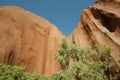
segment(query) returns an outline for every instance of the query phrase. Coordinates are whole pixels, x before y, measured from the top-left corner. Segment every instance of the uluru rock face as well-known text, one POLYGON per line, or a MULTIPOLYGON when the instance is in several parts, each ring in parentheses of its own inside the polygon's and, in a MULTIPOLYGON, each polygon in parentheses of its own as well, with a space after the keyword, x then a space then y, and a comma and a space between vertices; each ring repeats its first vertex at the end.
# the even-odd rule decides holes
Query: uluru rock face
MULTIPOLYGON (((29 12, 17 7, 0 7, 0 63, 4 63, 12 65, 27 66, 27 70, 30 72, 37 71, 35 70, 40 70, 44 75, 48 75, 59 70, 60 69, 60 65, 58 63, 54 58, 54 54, 57 52, 59 43, 64 37, 64 35, 52 24, 46 20, 29 12)), ((89 7, 82 12, 81 18, 79 24, 78 22, 78 26, 71 35, 66 38, 72 43, 76 43, 84 47, 89 46, 93 47, 97 45, 98 46, 108 45, 112 46, 113 50, 113 53, 111 54, 115 61, 117 61, 120 57, 120 1, 118 0, 99 0, 95 2, 95 4, 91 7, 89 7)))
POLYGON ((57 62, 54 58, 54 54, 55 54, 58 48, 58 46, 61 40, 64 37, 62 33, 52 24, 46 20, 29 12, 17 7, 0 7, 0 63, 5 63, 11 65, 27 66, 27 70, 30 72, 37 71, 35 70, 40 70, 43 74, 48 75, 54 72, 59 70, 60 68, 59 64, 57 62))
POLYGON ((93 47, 97 45, 98 46, 108 45, 112 47, 113 49, 112 56, 117 62, 120 57, 120 1, 118 0, 98 0, 93 6, 86 9, 82 12, 81 19, 79 23, 77 28, 75 30, 68 38, 69 41, 73 43, 76 43, 84 47, 89 46, 93 47))

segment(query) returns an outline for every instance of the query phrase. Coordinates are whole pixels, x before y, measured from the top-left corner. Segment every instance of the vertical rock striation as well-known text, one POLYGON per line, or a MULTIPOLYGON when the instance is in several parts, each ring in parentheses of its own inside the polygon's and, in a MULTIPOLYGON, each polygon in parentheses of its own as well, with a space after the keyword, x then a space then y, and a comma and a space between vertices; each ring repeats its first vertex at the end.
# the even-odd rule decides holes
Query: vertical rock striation
POLYGON ((112 56, 117 62, 120 57, 120 5, 119 0, 98 0, 93 6, 86 9, 82 12, 81 19, 79 23, 78 22, 78 26, 75 30, 68 38, 69 41, 73 43, 73 42, 78 44, 84 47, 87 46, 95 47, 93 46, 98 45, 96 46, 110 45, 113 49, 113 53, 111 54, 112 56))

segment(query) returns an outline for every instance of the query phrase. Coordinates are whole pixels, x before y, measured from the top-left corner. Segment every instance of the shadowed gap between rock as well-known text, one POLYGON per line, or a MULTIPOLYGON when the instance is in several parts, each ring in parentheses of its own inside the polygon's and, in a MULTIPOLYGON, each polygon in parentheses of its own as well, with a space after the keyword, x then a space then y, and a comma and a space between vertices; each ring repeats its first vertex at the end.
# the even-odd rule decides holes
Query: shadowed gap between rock
POLYGON ((101 22, 103 26, 104 27, 110 31, 111 32, 115 32, 118 26, 119 28, 120 26, 120 18, 118 18, 115 14, 106 12, 102 10, 98 9, 91 8, 91 12, 93 13, 93 16, 101 22))
POLYGON ((8 59, 7 64, 12 65, 14 56, 14 51, 11 51, 9 55, 8 54, 8 59))

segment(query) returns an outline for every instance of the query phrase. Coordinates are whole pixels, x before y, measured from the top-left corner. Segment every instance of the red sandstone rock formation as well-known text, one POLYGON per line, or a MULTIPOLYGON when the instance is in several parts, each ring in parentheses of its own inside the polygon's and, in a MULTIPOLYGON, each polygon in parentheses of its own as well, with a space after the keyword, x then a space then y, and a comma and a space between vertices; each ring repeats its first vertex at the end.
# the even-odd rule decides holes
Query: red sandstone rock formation
MULTIPOLYGON (((43 74, 48 75, 59 70, 60 68, 59 64, 58 64, 54 58, 54 53, 58 50, 58 46, 60 42, 64 37, 60 31, 52 24, 46 20, 27 11, 21 9, 17 7, 0 7, 0 63, 4 63, 8 64, 13 65, 27 66, 28 72, 32 72, 36 70, 40 70, 43 74)), ((113 51, 112 56, 115 60, 116 61, 119 59, 120 55, 120 1, 118 0, 98 0, 93 6, 86 9, 82 12, 81 19, 79 23, 78 22, 78 26, 73 33, 69 36, 66 38, 72 43, 76 43, 84 47, 89 46, 93 47, 96 45, 100 46, 105 45, 109 45, 113 47, 113 51)))
POLYGON ((115 59, 116 63, 120 57, 120 5, 119 0, 99 0, 92 6, 94 7, 90 7, 86 9, 82 12, 81 19, 79 23, 77 28, 75 30, 68 38, 69 41, 72 42, 76 43, 84 47, 87 46, 89 46, 94 47, 95 45, 100 46, 107 45, 112 46, 113 50, 112 54, 111 54, 114 59, 115 59))
POLYGON ((54 54, 55 54, 58 48, 58 46, 62 38, 64 37, 62 33, 52 24, 46 20, 29 12, 24 10, 17 7, 0 7, 0 63, 4 63, 12 65, 27 66, 28 71, 31 72, 38 70, 40 70, 43 74, 48 75, 54 72, 59 70, 60 68, 59 64, 58 64, 54 58, 54 54))

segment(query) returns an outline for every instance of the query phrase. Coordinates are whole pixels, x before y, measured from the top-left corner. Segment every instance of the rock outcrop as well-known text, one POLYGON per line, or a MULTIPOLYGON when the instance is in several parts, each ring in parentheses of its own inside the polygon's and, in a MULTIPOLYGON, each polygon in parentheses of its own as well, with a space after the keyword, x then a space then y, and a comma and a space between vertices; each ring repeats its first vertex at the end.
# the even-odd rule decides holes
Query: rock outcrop
POLYGON ((108 45, 112 47, 113 49, 112 56, 115 60, 117 62, 120 57, 120 5, 119 0, 98 0, 93 6, 86 9, 82 12, 81 19, 79 23, 77 28, 75 30, 68 38, 68 40, 72 43, 76 43, 84 47, 89 46, 93 47, 97 45, 98 46, 108 45))
POLYGON ((46 20, 29 12, 17 7, 0 7, 0 63, 5 63, 11 65, 27 66, 27 70, 30 72, 37 71, 35 70, 40 70, 43 74, 48 75, 54 72, 59 70, 60 68, 59 64, 57 62, 54 58, 54 54, 55 54, 58 48, 58 46, 62 38, 64 37, 62 33, 52 24, 46 20))
MULTIPOLYGON (((54 55, 58 49, 58 46, 60 42, 64 37, 64 35, 52 24, 46 20, 29 12, 17 7, 0 7, 0 63, 5 63, 11 65, 27 66, 27 71, 32 72, 36 70, 40 70, 44 75, 48 75, 59 70, 60 66, 58 62, 54 59, 54 55)), ((117 61, 120 57, 120 1, 118 0, 99 0, 95 2, 95 4, 91 7, 89 7, 82 12, 81 18, 79 24, 78 22, 78 26, 73 33, 69 36, 66 38, 72 43, 76 43, 84 47, 89 46, 93 47, 97 45, 98 46, 108 45, 112 46, 113 50, 113 52, 111 55, 114 59, 117 63, 117 61)))

